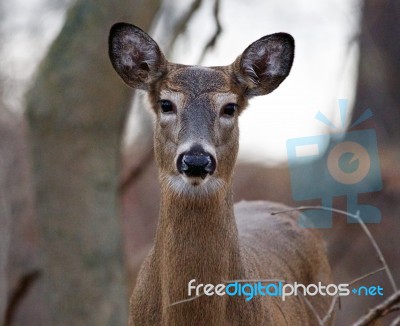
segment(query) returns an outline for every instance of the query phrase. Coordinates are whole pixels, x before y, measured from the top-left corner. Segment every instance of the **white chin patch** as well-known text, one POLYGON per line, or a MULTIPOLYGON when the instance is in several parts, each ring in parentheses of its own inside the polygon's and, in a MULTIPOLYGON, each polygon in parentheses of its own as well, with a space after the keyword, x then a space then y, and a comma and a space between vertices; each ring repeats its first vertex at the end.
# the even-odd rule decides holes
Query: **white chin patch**
POLYGON ((189 177, 182 175, 181 174, 181 179, 188 184, 191 185, 195 187, 200 186, 207 183, 207 181, 211 178, 207 175, 203 180, 203 178, 197 177, 189 177))
POLYGON ((166 180, 170 189, 175 192, 179 195, 186 196, 206 196, 211 195, 219 190, 224 186, 224 182, 220 179, 213 176, 208 175, 205 179, 199 178, 188 177, 183 175, 168 175, 166 180))

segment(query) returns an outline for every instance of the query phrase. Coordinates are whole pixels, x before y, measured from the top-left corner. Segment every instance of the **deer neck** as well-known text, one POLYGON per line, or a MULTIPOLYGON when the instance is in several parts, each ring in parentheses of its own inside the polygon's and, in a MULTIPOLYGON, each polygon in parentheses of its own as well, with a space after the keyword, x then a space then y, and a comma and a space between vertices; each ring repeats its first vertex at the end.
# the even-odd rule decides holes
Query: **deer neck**
MULTIPOLYGON (((188 281, 196 279, 195 284, 219 284, 225 281, 239 278, 243 276, 243 269, 239 252, 238 233, 233 211, 233 199, 232 192, 229 187, 229 190, 216 193, 206 198, 194 199, 171 197, 170 192, 161 192, 161 206, 160 219, 156 237, 155 252, 159 266, 159 280, 163 297, 162 301, 164 306, 169 306, 173 303, 188 298, 188 281)), ((222 316, 225 309, 224 302, 220 297, 218 302, 215 297, 201 298, 196 300, 208 300, 208 304, 203 302, 195 310, 203 320, 208 317, 212 320, 218 314, 222 316)), ((167 310, 172 314, 175 310, 175 317, 179 318, 185 315, 185 306, 189 303, 184 303, 167 310)), ((180 322, 175 318, 172 322, 180 322)), ((189 309, 192 315, 194 309, 189 309)), ((193 290, 192 296, 196 295, 193 290)), ((194 300, 192 304, 196 304, 194 300)))

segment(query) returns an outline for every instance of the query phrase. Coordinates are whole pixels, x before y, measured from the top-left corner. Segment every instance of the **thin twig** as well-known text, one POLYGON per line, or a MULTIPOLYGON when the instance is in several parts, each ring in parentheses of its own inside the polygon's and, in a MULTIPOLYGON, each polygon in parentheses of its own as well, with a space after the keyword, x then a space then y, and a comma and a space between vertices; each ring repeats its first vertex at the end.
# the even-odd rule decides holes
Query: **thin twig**
POLYGON ((390 297, 380 304, 371 309, 369 312, 357 320, 352 326, 360 326, 369 325, 372 321, 376 320, 382 316, 383 316, 384 312, 388 310, 391 307, 400 302, 400 291, 398 291, 393 294, 390 297))
POLYGON ((362 276, 357 278, 347 284, 352 285, 362 280, 363 280, 368 277, 378 273, 379 272, 384 271, 385 269, 385 267, 382 267, 378 269, 362 276))
MULTIPOLYGON (((339 295, 335 295, 332 300, 329 308, 326 314, 322 320, 323 326, 327 322, 332 315, 333 312, 337 301, 340 298, 339 295)), ((385 270, 385 267, 383 267, 376 270, 357 278, 348 283, 350 285, 352 285, 366 278, 384 270, 385 270)))
POLYGON ((400 306, 398 305, 394 306, 393 306, 385 310, 382 314, 382 316, 385 316, 390 314, 391 313, 400 311, 400 306))
POLYGON ((178 301, 171 304, 168 306, 171 307, 179 304, 188 302, 193 301, 203 296, 205 294, 203 293, 202 293, 198 295, 190 298, 178 301))
POLYGON ((221 24, 219 15, 220 11, 220 0, 215 0, 214 4, 213 13, 214 20, 216 25, 216 29, 214 33, 209 40, 205 46, 199 58, 198 63, 198 65, 202 63, 208 51, 215 47, 216 44, 222 32, 222 26, 221 24))
POLYGON ((177 23, 174 27, 171 40, 170 41, 167 47, 166 53, 170 53, 179 35, 185 33, 188 24, 194 15, 199 9, 200 8, 203 1, 201 0, 194 0, 191 5, 189 9, 177 23))
POLYGON ((154 154, 152 149, 147 151, 147 152, 136 166, 132 168, 129 172, 128 176, 120 180, 118 188, 119 193, 125 193, 137 179, 137 178, 145 172, 145 171, 152 165, 148 163, 151 162, 153 158, 154 154))
POLYGON ((11 294, 6 308, 4 326, 8 326, 13 325, 13 321, 16 314, 16 312, 20 305, 22 301, 26 296, 34 284, 39 278, 41 276, 41 272, 38 270, 33 270, 26 274, 21 277, 18 282, 17 286, 11 294))
POLYGON ((321 318, 316 310, 309 300, 300 292, 297 292, 300 294, 299 297, 302 298, 302 299, 313 313, 316 318, 318 322, 319 326, 324 326, 324 322, 321 318))
POLYGON ((335 307, 337 300, 340 298, 339 295, 335 295, 332 300, 331 303, 331 304, 326 314, 322 320, 322 325, 326 325, 325 324, 331 317, 335 307))
POLYGON ((376 241, 367 227, 360 217, 358 211, 357 214, 352 214, 342 210, 321 206, 302 206, 295 208, 277 212, 273 212, 272 215, 296 211, 300 211, 312 209, 316 209, 321 210, 333 212, 347 216, 354 219, 358 221, 367 236, 370 240, 377 254, 380 261, 385 268, 386 273, 389 280, 395 293, 397 290, 397 286, 394 280, 394 278, 381 251, 376 241))
POLYGON ((400 324, 400 316, 397 317, 397 318, 393 320, 391 324, 388 326, 396 326, 400 324))

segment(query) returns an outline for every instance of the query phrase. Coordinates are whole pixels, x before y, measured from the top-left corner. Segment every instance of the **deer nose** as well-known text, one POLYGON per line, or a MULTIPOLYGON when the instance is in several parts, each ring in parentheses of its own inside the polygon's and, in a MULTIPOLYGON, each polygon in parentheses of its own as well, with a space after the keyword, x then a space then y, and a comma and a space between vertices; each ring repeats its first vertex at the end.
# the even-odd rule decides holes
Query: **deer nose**
POLYGON ((203 180, 208 174, 212 175, 214 173, 216 166, 215 160, 212 155, 204 151, 188 151, 190 152, 183 153, 178 157, 177 164, 177 168, 180 174, 184 174, 189 177, 201 177, 203 180))

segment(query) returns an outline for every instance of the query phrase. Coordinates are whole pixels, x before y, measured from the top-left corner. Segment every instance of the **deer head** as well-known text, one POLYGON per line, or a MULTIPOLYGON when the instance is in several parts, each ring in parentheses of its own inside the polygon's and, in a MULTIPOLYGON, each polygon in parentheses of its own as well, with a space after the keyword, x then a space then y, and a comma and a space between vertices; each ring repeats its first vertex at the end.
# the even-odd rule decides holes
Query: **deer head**
POLYGON ((118 23, 113 26, 110 33, 110 58, 115 69, 128 86, 148 91, 152 108, 156 116, 155 139, 155 154, 159 169, 162 189, 184 196, 209 194, 230 185, 233 169, 237 156, 239 139, 238 118, 241 112, 245 109, 250 98, 272 92, 289 74, 294 57, 294 40, 289 34, 279 33, 263 37, 250 45, 231 65, 216 67, 189 66, 171 63, 166 59, 156 42, 138 27, 124 23, 118 23))

